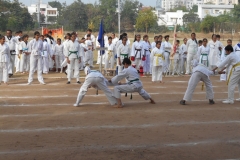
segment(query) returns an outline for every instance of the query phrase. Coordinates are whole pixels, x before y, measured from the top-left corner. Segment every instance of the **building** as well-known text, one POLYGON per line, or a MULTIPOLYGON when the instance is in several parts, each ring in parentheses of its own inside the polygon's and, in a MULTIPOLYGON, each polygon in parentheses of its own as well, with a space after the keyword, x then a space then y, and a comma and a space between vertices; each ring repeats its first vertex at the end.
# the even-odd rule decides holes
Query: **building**
POLYGON ((192 5, 199 5, 204 4, 204 0, 157 0, 157 5, 158 7, 159 3, 161 3, 161 7, 166 11, 170 11, 168 10, 175 8, 179 6, 184 6, 189 9, 190 9, 194 6, 192 5))
MULTIPOLYGON (((48 19, 51 17, 55 17, 55 19, 58 15, 58 11, 57 8, 52 8, 49 4, 45 4, 41 3, 40 6, 40 14, 44 15, 45 17, 45 22, 41 23, 41 25, 53 24, 55 22, 48 22, 48 19)), ((28 7, 28 11, 32 16, 34 13, 38 13, 38 5, 36 4, 32 4, 32 5, 28 7)))
POLYGON ((202 4, 204 5, 199 5, 198 8, 198 13, 200 20, 204 19, 207 15, 215 16, 216 17, 220 15, 231 11, 234 7, 234 5, 220 5, 202 4))
POLYGON ((204 0, 204 3, 207 4, 224 5, 229 5, 238 4, 238 0, 204 0))

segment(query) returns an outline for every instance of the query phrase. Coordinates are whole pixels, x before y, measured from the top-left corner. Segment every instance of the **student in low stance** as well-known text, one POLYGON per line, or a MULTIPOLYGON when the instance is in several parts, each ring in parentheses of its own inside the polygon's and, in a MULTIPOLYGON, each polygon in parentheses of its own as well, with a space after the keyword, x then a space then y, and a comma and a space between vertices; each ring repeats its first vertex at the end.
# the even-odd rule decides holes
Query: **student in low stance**
POLYGON ((135 68, 131 66, 131 62, 130 59, 126 58, 124 58, 122 64, 124 66, 124 70, 120 72, 119 73, 118 75, 109 80, 109 84, 110 83, 117 86, 114 86, 113 95, 117 100, 117 104, 116 107, 118 108, 122 108, 123 106, 121 99, 121 93, 132 93, 137 92, 146 100, 150 100, 150 103, 155 104, 154 100, 151 97, 143 88, 142 83, 139 78, 140 78, 138 73, 136 69, 135 68), (128 82, 129 83, 123 84, 119 83, 120 80, 124 79, 125 77, 128 82), (118 84, 120 85, 117 85, 118 84))
POLYGON ((75 107, 79 106, 79 105, 84 97, 88 90, 88 88, 93 87, 97 89, 102 90, 105 94, 107 98, 111 105, 113 105, 117 104, 116 98, 112 96, 112 93, 107 86, 108 82, 100 72, 96 71, 91 71, 89 67, 87 65, 84 70, 86 75, 85 81, 81 87, 78 95, 76 103, 74 105, 75 107))

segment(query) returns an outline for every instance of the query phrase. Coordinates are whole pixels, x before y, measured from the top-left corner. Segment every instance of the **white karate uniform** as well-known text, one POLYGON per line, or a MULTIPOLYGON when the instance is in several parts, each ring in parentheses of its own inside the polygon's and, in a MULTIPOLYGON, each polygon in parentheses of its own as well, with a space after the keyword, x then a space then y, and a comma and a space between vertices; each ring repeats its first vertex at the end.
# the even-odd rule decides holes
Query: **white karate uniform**
POLYGON ((112 38, 112 42, 115 46, 116 44, 117 43, 119 39, 116 37, 113 39, 112 38))
POLYGON ((17 38, 13 36, 11 37, 9 37, 5 36, 5 42, 9 47, 10 53, 11 55, 9 59, 8 68, 8 74, 13 74, 14 70, 15 64, 16 50, 17 38))
POLYGON ((149 73, 151 72, 150 67, 151 66, 150 59, 151 50, 150 52, 151 48, 152 49, 150 44, 148 42, 144 41, 142 42, 143 50, 143 54, 146 58, 145 61, 142 61, 143 69, 144 73, 149 73))
MULTIPOLYGON (((225 74, 221 74, 220 77, 220 81, 226 81, 227 79, 227 78, 229 71, 229 67, 231 69, 232 66, 230 66, 223 71, 227 72, 225 74)), ((228 55, 226 55, 225 48, 223 48, 221 56, 221 62, 223 62, 228 55)))
POLYGON ((31 83, 33 80, 34 71, 35 71, 37 65, 38 82, 39 81, 40 83, 44 83, 42 75, 42 54, 41 56, 43 49, 43 44, 42 40, 39 39, 38 41, 35 39, 31 40, 28 44, 28 50, 31 54, 30 55, 30 70, 29 74, 28 83, 31 83))
POLYGON ((232 66, 229 73, 228 82, 229 80, 228 87, 228 100, 233 101, 234 101, 234 94, 235 88, 238 84, 239 96, 240 98, 240 57, 234 52, 233 52, 229 54, 221 63, 216 66, 219 68, 224 68, 226 66, 227 68, 231 66, 232 66))
POLYGON ((42 53, 43 65, 42 63, 43 67, 43 73, 48 73, 49 71, 50 66, 51 62, 49 61, 49 57, 52 57, 52 52, 51 47, 45 40, 43 43, 43 49, 42 53))
POLYGON ((93 87, 103 91, 105 94, 107 98, 111 105, 113 105, 117 104, 116 98, 114 97, 113 97, 112 93, 109 88, 108 88, 106 83, 107 81, 101 73, 97 71, 92 71, 86 76, 85 81, 81 87, 77 98, 76 104, 78 105, 82 100, 86 94, 88 90, 89 87, 93 87))
POLYGON ((152 81, 155 82, 162 81, 162 74, 164 61, 163 59, 164 55, 164 51, 160 48, 159 50, 156 46, 152 51, 150 56, 152 67, 152 81))
MULTIPOLYGON (((85 43, 80 43, 82 52, 83 53, 82 56, 81 62, 79 68, 80 66, 80 70, 83 70, 85 65, 85 53, 86 55, 85 50, 87 50, 87 45, 86 47, 85 43)), ((92 61, 92 65, 93 63, 93 58, 91 59, 92 61)))
POLYGON ((153 50, 156 46, 156 42, 152 42, 151 45, 151 46, 153 50))
MULTIPOLYGON (((66 67, 67 65, 67 59, 65 55, 68 55, 67 47, 67 43, 71 40, 68 40, 68 39, 64 41, 62 45, 63 45, 63 47, 64 59, 61 65, 61 67, 66 67)), ((65 71, 66 73, 68 72, 66 71, 65 71)))
POLYGON ((54 49, 53 47, 53 52, 55 57, 55 61, 56 73, 60 67, 61 69, 62 72, 62 68, 61 65, 63 61, 64 53, 64 46, 62 44, 58 45, 60 44, 55 44, 54 49))
POLYGON ((9 59, 11 55, 10 56, 10 51, 9 47, 6 43, 2 44, 4 45, 0 44, 0 84, 2 80, 4 83, 8 82, 8 67, 9 59))
MULTIPOLYGON (((49 46, 49 53, 50 53, 52 54, 50 55, 53 55, 53 51, 54 47, 56 44, 56 42, 54 40, 47 38, 46 39, 49 46)), ((54 65, 54 60, 53 62, 52 56, 49 55, 51 54, 49 54, 48 59, 48 68, 51 70, 52 69, 54 65)))
POLYGON ((240 58, 240 43, 239 43, 237 44, 233 47, 233 48, 237 56, 238 55, 240 58))
POLYGON ((189 39, 187 42, 186 47, 187 45, 187 63, 186 74, 192 73, 191 72, 192 68, 192 65, 191 64, 194 59, 198 59, 197 58, 198 44, 196 38, 195 40, 189 39))
POLYGON ((166 42, 162 42, 162 46, 161 44, 163 51, 164 49, 164 60, 165 58, 163 69, 164 73, 168 72, 170 68, 170 58, 169 57, 171 52, 172 46, 170 42, 164 41, 166 42))
POLYGON ((135 41, 132 45, 131 53, 131 57, 135 57, 135 62, 134 60, 133 65, 135 65, 137 70, 139 70, 141 65, 142 65, 142 57, 144 56, 143 43, 142 41, 135 41))
POLYGON ((122 62, 124 58, 129 58, 131 54, 131 50, 129 46, 130 45, 125 44, 127 45, 120 44, 122 45, 119 45, 117 52, 117 59, 118 73, 120 73, 123 69, 123 67, 122 62), (119 57, 120 58, 121 66, 119 63, 119 57))
POLYGON ((23 41, 22 41, 19 46, 19 50, 20 50, 22 51, 20 63, 20 72, 29 72, 30 68, 30 54, 27 55, 26 52, 30 52, 28 50, 28 43, 27 43, 23 41))
POLYGON ((187 60, 187 53, 186 55, 187 51, 187 47, 186 44, 182 44, 180 47, 180 71, 182 74, 186 72, 185 64, 187 60))
POLYGON ((139 75, 137 71, 134 67, 130 66, 129 67, 124 69, 123 71, 119 72, 119 74, 111 79, 112 83, 117 86, 114 86, 113 95, 115 98, 120 99, 121 97, 121 93, 129 93, 138 92, 145 100, 149 100, 151 98, 149 94, 143 89, 142 83, 140 80, 140 79, 139 75), (121 85, 117 85, 120 80, 124 79, 125 77, 128 82, 128 83, 121 85))
POLYGON ((221 45, 219 41, 213 42, 214 41, 210 41, 208 45, 209 45, 210 49, 209 58, 209 67, 213 69, 214 68, 216 67, 219 62, 220 64, 220 52, 219 47, 221 47, 221 45))
POLYGON ((88 64, 92 67, 93 67, 93 50, 92 41, 90 40, 86 40, 85 43, 87 50, 85 53, 85 57, 84 55, 85 59, 84 63, 86 67, 87 63, 88 64))
POLYGON ((19 57, 18 57, 20 53, 19 54, 19 49, 20 47, 19 46, 21 42, 19 40, 20 36, 17 36, 15 37, 17 41, 16 45, 16 49, 14 50, 16 50, 15 61, 15 65, 16 69, 15 73, 20 72, 20 68, 21 54, 19 59, 19 57))
POLYGON ((199 47, 197 54, 197 60, 199 60, 199 63, 205 65, 207 67, 209 67, 209 58, 210 48, 207 44, 206 47, 202 45, 202 46, 199 47))
POLYGON ((212 84, 210 80, 209 76, 215 74, 205 66, 202 64, 200 64, 194 68, 193 69, 193 74, 192 74, 188 83, 188 86, 184 96, 183 100, 187 101, 191 101, 192 100, 192 96, 195 89, 198 83, 202 80, 206 87, 206 99, 211 99, 211 101, 214 97, 213 89, 212 84))
POLYGON ((68 64, 68 73, 67 75, 69 83, 71 80, 71 75, 73 74, 74 76, 74 79, 75 77, 78 83, 79 79, 79 60, 82 56, 83 55, 82 51, 81 46, 77 41, 73 42, 71 40, 66 44, 67 54, 66 53, 65 57, 68 57, 70 61, 70 64, 68 64), (74 75, 73 73, 73 69, 74 71, 74 75))
MULTIPOLYGON (((100 64, 101 58, 100 51, 98 51, 98 55, 97 64, 100 64)), ((104 43, 105 47, 104 45, 105 48, 106 44, 108 44, 108 38, 105 34, 104 39, 104 43)), ((96 41, 96 45, 97 47, 101 47, 99 42, 98 41, 98 37, 97 35, 96 41)), ((105 59, 105 56, 106 54, 103 54, 102 57, 102 64, 105 64, 105 60, 104 62, 105 59)), ((104 52, 106 53, 106 51, 104 52)))
POLYGON ((106 46, 108 49, 107 53, 105 53, 105 68, 104 66, 105 70, 110 68, 113 69, 114 69, 115 55, 116 54, 115 51, 115 46, 112 42, 111 44, 107 44, 106 46))
POLYGON ((176 52, 173 57, 173 70, 172 75, 176 74, 174 73, 180 74, 180 65, 181 67, 180 58, 180 54, 181 50, 179 45, 176 49, 176 52))

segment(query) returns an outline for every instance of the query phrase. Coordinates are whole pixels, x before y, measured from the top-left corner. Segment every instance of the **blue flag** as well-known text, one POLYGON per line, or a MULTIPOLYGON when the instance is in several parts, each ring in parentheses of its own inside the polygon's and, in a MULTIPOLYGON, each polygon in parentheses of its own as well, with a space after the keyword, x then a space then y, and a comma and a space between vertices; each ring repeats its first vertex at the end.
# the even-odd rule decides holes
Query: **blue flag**
MULTIPOLYGON (((100 47, 105 47, 104 40, 104 31, 103 20, 101 20, 99 31, 98 40, 99 44, 100 42, 100 47)), ((101 50, 100 53, 102 55, 106 52, 103 50, 101 50)))

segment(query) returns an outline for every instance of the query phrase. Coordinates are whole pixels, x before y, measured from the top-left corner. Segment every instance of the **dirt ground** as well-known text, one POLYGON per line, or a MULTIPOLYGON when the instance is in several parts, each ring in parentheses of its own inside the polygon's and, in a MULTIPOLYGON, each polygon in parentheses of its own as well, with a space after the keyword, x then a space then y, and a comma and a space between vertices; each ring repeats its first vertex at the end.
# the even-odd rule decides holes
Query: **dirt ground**
MULTIPOLYGON (((209 160, 240 159, 240 102, 236 102, 232 105, 225 105, 220 102, 227 97, 227 87, 226 82, 219 82, 219 76, 211 77, 213 83, 216 105, 209 105, 205 97, 205 91, 201 91, 201 82, 197 87, 194 94, 192 102, 188 102, 186 106, 179 105, 179 101, 183 98, 184 93, 186 89, 189 76, 179 77, 164 77, 165 84, 153 84, 150 77, 142 77, 141 79, 147 92, 149 92, 153 98, 157 103, 153 105, 143 100, 138 94, 133 94, 133 99, 130 101, 130 96, 126 97, 122 94, 122 99, 125 105, 123 109, 112 108, 103 93, 100 90, 98 96, 95 89, 90 89, 85 97, 81 106, 76 108, 72 106, 75 102, 80 87, 73 79, 71 85, 66 84, 66 75, 58 73, 52 73, 43 76, 47 85, 40 85, 35 77, 33 85, 26 86, 27 80, 27 75, 16 75, 10 79, 10 86, 1 85, 0 99, 0 160, 101 160, 117 159, 126 160, 160 160, 182 159, 187 160, 209 160)), ((239 97, 236 89, 235 98, 239 97)), ((81 82, 85 82, 82 76, 81 82)))

